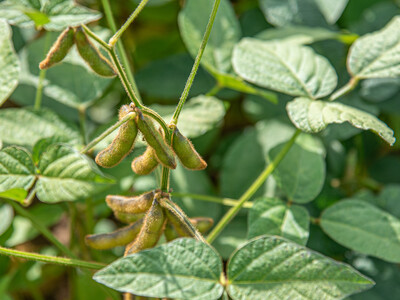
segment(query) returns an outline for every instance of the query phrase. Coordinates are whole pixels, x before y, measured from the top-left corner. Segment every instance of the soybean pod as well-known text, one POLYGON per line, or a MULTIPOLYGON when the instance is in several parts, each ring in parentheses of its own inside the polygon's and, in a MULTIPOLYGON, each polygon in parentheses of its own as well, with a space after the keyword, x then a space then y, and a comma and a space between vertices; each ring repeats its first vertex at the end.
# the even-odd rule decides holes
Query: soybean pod
POLYGON ((143 213, 135 213, 135 214, 116 211, 114 213, 115 218, 123 223, 130 224, 135 222, 143 218, 145 214, 143 213))
POLYGON ((47 69, 51 67, 55 64, 61 62, 65 57, 74 43, 74 29, 71 27, 66 28, 59 36, 49 51, 46 57, 39 65, 39 69, 47 69))
POLYGON ((154 191, 150 191, 145 193, 138 196, 131 197, 127 197, 116 195, 108 195, 106 198, 106 202, 109 207, 115 212, 119 212, 132 214, 145 213, 151 206, 153 201, 154 195, 154 191))
POLYGON ((141 175, 145 175, 149 174, 156 168, 159 163, 156 156, 154 149, 152 147, 148 146, 145 152, 140 156, 139 156, 133 160, 131 165, 132 169, 136 174, 141 175))
POLYGON ((192 144, 189 139, 182 135, 178 129, 179 128, 175 128, 173 135, 173 139, 172 143, 173 149, 184 167, 193 170, 201 170, 206 168, 207 164, 201 157, 194 148, 192 144))
MULTIPOLYGON (((115 166, 119 164, 131 151, 133 149, 138 130, 135 122, 132 118, 120 126, 119 130, 117 135, 109 146, 105 149, 98 153, 95 160, 97 164, 105 168, 110 168, 115 166)), ((125 105, 120 108, 119 113, 119 120, 123 119, 131 110, 128 105, 125 105)))
MULTIPOLYGON (((165 227, 164 234, 167 241, 171 241, 177 238, 182 237, 188 237, 192 235, 189 232, 176 216, 175 216, 169 212, 166 212, 167 217, 168 221, 165 227), (173 226, 170 220, 172 218, 176 219, 173 226), (178 227, 179 234, 175 228, 178 227)), ((213 224, 213 220, 211 218, 203 217, 198 217, 196 218, 191 218, 190 221, 199 231, 200 233, 204 234, 211 228, 213 224)))

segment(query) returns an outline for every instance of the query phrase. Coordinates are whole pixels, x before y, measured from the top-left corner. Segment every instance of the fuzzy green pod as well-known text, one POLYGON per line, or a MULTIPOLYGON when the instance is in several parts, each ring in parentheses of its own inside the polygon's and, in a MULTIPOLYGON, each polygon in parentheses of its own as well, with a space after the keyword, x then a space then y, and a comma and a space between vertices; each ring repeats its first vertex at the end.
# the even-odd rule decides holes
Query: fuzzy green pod
POLYGON ((190 219, 191 223, 203 234, 204 234, 212 227, 214 223, 213 219, 206 217, 196 217, 190 219))
POLYGON ((108 77, 112 77, 116 75, 116 72, 111 64, 99 51, 91 42, 84 31, 81 26, 76 29, 74 36, 78 51, 81 56, 91 68, 94 72, 101 76, 108 77))
POLYGON ((106 202, 109 207, 115 212, 119 212, 133 214, 143 213, 149 210, 152 204, 154 196, 154 191, 150 191, 140 195, 132 197, 127 197, 116 195, 108 195, 106 198, 106 202))
POLYGON ((140 156, 139 156, 133 160, 131 165, 133 172, 134 172, 139 175, 145 175, 149 174, 157 167, 159 163, 156 157, 156 156, 155 152, 153 148, 149 146, 147 146, 147 148, 145 152, 140 156))
POLYGON ((137 126, 142 133, 145 139, 149 146, 153 148, 157 157, 158 161, 165 166, 172 169, 176 169, 176 164, 175 160, 174 153, 170 147, 168 146, 160 132, 156 129, 152 121, 149 117, 145 116, 139 111, 136 118, 137 122, 137 126))
POLYGON ((74 31, 72 27, 69 27, 63 31, 59 36, 49 51, 46 57, 39 65, 39 69, 47 69, 58 63, 62 61, 68 53, 70 49, 74 43, 74 31))
POLYGON ((207 164, 201 157, 194 148, 192 144, 189 139, 182 135, 176 127, 173 134, 172 143, 173 149, 184 167, 193 170, 201 170, 206 168, 207 164))
POLYGON ((134 240, 138 235, 140 231, 143 224, 143 218, 130 225, 117 230, 111 233, 88 235, 86 236, 85 241, 88 246, 95 249, 102 250, 110 249, 119 246, 123 246, 128 244, 134 240))
MULTIPOLYGON (((119 164, 133 149, 138 130, 135 121, 133 120, 129 120, 120 126, 118 133, 110 145, 105 149, 98 153, 95 160, 97 164, 105 168, 110 168, 115 166, 119 164)), ((130 112, 129 105, 125 105, 120 108, 119 113, 119 118, 120 120, 126 116, 130 112)))
POLYGON ((135 214, 116 211, 114 213, 115 218, 121 222, 126 224, 130 224, 135 222, 143 218, 146 215, 143 213, 139 213, 135 214))
MULTIPOLYGON (((185 228, 185 226, 178 220, 176 220, 175 225, 176 226, 172 225, 168 218, 168 222, 167 222, 164 230, 164 234, 167 241, 171 241, 180 237, 180 236, 176 230, 175 231, 175 226, 180 227, 179 228, 179 232, 185 234, 183 237, 191 236, 185 228)), ((199 231, 200 233, 204 234, 211 228, 213 224, 213 220, 211 218, 203 217, 198 217, 196 218, 191 218, 190 221, 199 231)), ((168 216, 172 218, 172 215, 168 216)))
POLYGON ((167 209, 165 211, 166 218, 167 216, 168 223, 170 223, 173 227, 178 235, 178 236, 185 237, 191 237, 192 235, 190 231, 188 229, 181 221, 176 215, 167 209))
POLYGON ((154 247, 157 243, 163 230, 164 225, 165 221, 165 215, 163 209, 155 198, 150 209, 145 216, 143 225, 135 241, 128 245, 125 250, 125 256, 131 254, 136 253, 142 250, 149 248, 154 247))

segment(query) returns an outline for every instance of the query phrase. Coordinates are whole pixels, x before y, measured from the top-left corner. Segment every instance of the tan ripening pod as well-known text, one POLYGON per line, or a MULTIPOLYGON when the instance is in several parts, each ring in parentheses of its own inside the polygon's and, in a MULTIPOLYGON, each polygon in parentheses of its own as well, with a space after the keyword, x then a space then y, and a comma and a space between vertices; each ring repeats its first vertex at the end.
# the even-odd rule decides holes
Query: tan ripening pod
POLYGON ((115 212, 119 212, 133 214, 146 213, 144 212, 148 211, 152 204, 154 196, 154 191, 150 191, 140 195, 132 197, 126 197, 118 195, 108 195, 106 198, 106 202, 109 207, 115 212))
POLYGON ((147 146, 147 148, 145 152, 140 156, 139 156, 133 160, 131 165, 133 172, 134 172, 139 175, 145 175, 149 174, 157 167, 159 163, 156 157, 156 156, 155 152, 153 148, 149 146, 147 146))
POLYGON ((136 118, 137 122, 137 126, 142 133, 146 141, 154 150, 156 154, 158 161, 165 166, 172 169, 176 169, 176 164, 174 156, 174 152, 172 150, 167 144, 161 134, 155 127, 152 120, 149 117, 145 116, 139 111, 136 118))
MULTIPOLYGON (((118 133, 110 145, 105 149, 98 153, 95 160, 97 164, 105 168, 110 168, 115 166, 119 164, 133 149, 138 130, 135 122, 132 118, 120 126, 118 133)), ((119 113, 119 120, 123 119, 130 111, 129 105, 125 105, 120 108, 119 113)))
POLYGON ((112 65, 99 51, 92 43, 89 39, 84 31, 85 30, 81 27, 76 28, 74 36, 78 51, 81 56, 91 68, 94 72, 101 76, 106 77, 115 77, 116 73, 112 65))
POLYGON ((126 224, 130 224, 135 222, 139 220, 140 219, 144 218, 145 214, 143 213, 131 214, 133 213, 127 213, 116 211, 114 213, 114 217, 121 222, 126 224))
POLYGON ((86 236, 85 241, 88 246, 95 249, 102 250, 110 249, 119 246, 123 246, 128 244, 132 242, 138 235, 140 231, 143 224, 143 219, 141 219, 130 225, 117 230, 111 233, 88 235, 86 236))
POLYGON ((136 253, 142 250, 153 247, 157 244, 163 230, 165 219, 164 210, 155 198, 150 209, 145 216, 143 225, 140 232, 135 241, 128 245, 125 250, 125 256, 131 254, 136 253))
POLYGON ((49 51, 46 57, 39 65, 39 69, 47 69, 58 63, 62 61, 68 53, 70 49, 74 43, 74 29, 71 27, 66 28, 59 36, 49 51))
POLYGON ((206 168, 207 164, 201 157, 194 148, 192 144, 189 139, 182 135, 176 127, 173 134, 172 143, 173 149, 184 167, 193 170, 201 170, 206 168))

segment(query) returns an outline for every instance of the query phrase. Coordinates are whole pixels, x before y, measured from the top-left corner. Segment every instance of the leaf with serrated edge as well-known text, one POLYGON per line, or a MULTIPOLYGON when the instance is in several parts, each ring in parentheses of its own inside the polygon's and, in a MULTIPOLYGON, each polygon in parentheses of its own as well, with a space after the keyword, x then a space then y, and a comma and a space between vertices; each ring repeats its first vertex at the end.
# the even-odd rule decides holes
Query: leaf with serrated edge
POLYGON ((200 299, 209 300, 217 299, 223 294, 223 286, 218 282, 222 273, 222 260, 216 251, 208 245, 193 239, 186 238, 179 239, 152 249, 144 250, 138 253, 119 259, 95 274, 93 278, 96 281, 121 292, 127 292, 148 297, 185 299, 202 300, 200 299))
POLYGON ((290 299, 325 300, 342 299, 350 295, 372 287, 373 282, 348 265, 340 263, 311 250, 279 237, 264 236, 255 239, 240 248, 233 254, 228 263, 227 274, 229 284, 227 290, 232 299, 269 299, 273 300, 290 299))
POLYGON ((13 46, 11 38, 11 30, 9 26, 5 20, 0 20, 0 106, 5 102, 17 85, 20 71, 20 65, 18 57, 15 52, 13 46))
POLYGON ((54 145, 49 147, 47 151, 41 155, 38 167, 41 173, 36 186, 37 196, 43 202, 54 203, 64 201, 73 201, 92 196, 108 186, 113 181, 105 177, 99 170, 96 165, 85 156, 74 149, 64 145, 54 145))
POLYGON ((269 235, 278 235, 293 241, 299 244, 305 245, 308 239, 309 233, 309 220, 310 218, 308 212, 304 207, 296 205, 288 205, 280 199, 274 198, 259 198, 254 201, 254 204, 249 211, 248 220, 248 238, 253 238, 257 236, 268 234, 269 235))
POLYGON ((371 130, 378 134, 383 139, 391 145, 393 145, 395 141, 393 130, 390 129, 386 124, 370 114, 355 108, 336 102, 314 101, 310 99, 301 97, 302 98, 297 98, 287 104, 287 111, 290 119, 296 127, 306 132, 315 133, 320 131, 327 127, 327 124, 348 122, 355 127, 365 130, 371 130))
POLYGON ((5 192, 12 189, 17 189, 21 188, 27 190, 31 188, 34 182, 36 174, 36 170, 31 157, 29 153, 25 149, 18 147, 12 146, 14 147, 6 147, 0 151, 0 192, 5 192))
POLYGON ((375 256, 387 261, 400 263, 400 220, 380 209, 364 201, 352 199, 339 202, 331 206, 323 212, 320 221, 322 229, 332 238, 339 243, 347 247, 365 254, 375 256))
POLYGON ((349 73, 358 78, 381 78, 396 77, 400 76, 400 16, 396 16, 382 29, 376 32, 367 34, 357 39, 351 47, 348 54, 347 65, 349 73))
POLYGON ((312 98, 317 98, 325 96, 331 93, 336 86, 337 82, 337 76, 335 71, 326 58, 317 54, 309 47, 287 43, 267 42, 249 38, 244 38, 235 47, 232 60, 234 69, 238 75, 250 82, 260 86, 295 96, 306 96, 312 98))

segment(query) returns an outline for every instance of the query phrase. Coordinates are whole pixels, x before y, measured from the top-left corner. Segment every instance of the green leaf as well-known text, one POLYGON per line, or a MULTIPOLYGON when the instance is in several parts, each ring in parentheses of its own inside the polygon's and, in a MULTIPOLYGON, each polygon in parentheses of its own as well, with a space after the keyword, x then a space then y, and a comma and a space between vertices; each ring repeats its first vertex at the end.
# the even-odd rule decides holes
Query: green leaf
POLYGON ((28 194, 28 191, 22 188, 12 188, 14 189, 10 189, 3 192, 0 192, 0 198, 4 198, 9 199, 23 203, 26 198, 28 194))
POLYGON ((13 217, 14 217, 14 213, 12 208, 11 206, 7 204, 2 204, 4 205, 0 205, 0 236, 7 230, 12 223, 13 217))
POLYGON ((254 239, 235 252, 228 263, 227 273, 229 284, 227 289, 229 294, 234 300, 239 299, 305 299, 310 300, 333 299, 342 299, 350 295, 372 287, 373 282, 348 265, 336 261, 282 238, 266 236, 254 239))
MULTIPOLYGON (((278 185, 289 199, 297 203, 306 203, 315 199, 322 189, 325 179, 325 166, 324 151, 318 140, 314 139, 310 136, 303 135, 299 137, 295 144, 291 148, 287 154, 280 163, 274 172, 273 175, 278 185)), ((269 151, 269 160, 272 161, 286 144, 280 144, 269 151)))
POLYGON ((316 54, 312 49, 307 47, 286 43, 267 42, 249 38, 244 38, 237 44, 233 53, 233 66, 236 72, 243 78, 248 81, 258 85, 294 96, 307 96, 311 98, 317 98, 325 96, 331 93, 336 86, 337 82, 337 76, 335 71, 326 58, 316 54))
POLYGON ((348 54, 347 65, 349 72, 355 77, 362 78, 396 77, 400 76, 400 33, 398 29, 400 26, 400 16, 396 16, 382 29, 376 32, 370 33, 363 36, 356 40, 350 49, 348 54))
POLYGON ((60 31, 64 29, 68 26, 76 26, 97 20, 102 16, 99 12, 91 10, 85 7, 75 4, 73 0, 68 0, 50 1, 48 0, 42 1, 8 0, 1 2, 0 5, 0 18, 6 19, 10 24, 25 27, 30 27, 34 25, 38 27, 44 26, 45 30, 56 31, 60 31))
POLYGON ((318 132, 326 128, 328 124, 335 123, 341 123, 348 122, 355 127, 365 130, 371 130, 378 134, 383 139, 391 145, 395 142, 393 131, 384 123, 371 114, 343 104, 334 102, 314 101, 307 98, 297 98, 287 104, 287 108, 288 114, 291 120, 296 127, 304 131, 313 133, 318 132))
POLYGON ((349 0, 338 0, 334 1, 328 0, 314 0, 318 6, 328 23, 333 24, 337 21, 342 14, 349 0))
POLYGON ((253 207, 249 210, 248 221, 248 238, 250 239, 262 235, 277 235, 288 239, 299 244, 304 245, 307 243, 309 232, 309 221, 310 217, 308 212, 304 207, 295 205, 289 205, 277 198, 258 198, 253 203, 253 207))
POLYGON ((30 108, 8 108, 0 110, 0 139, 5 143, 10 144, 23 145, 31 147, 40 139, 54 136, 66 138, 69 142, 74 143, 80 142, 80 137, 78 129, 72 124, 66 122, 53 112, 47 109, 34 110, 30 108))
POLYGON ((7 147, 1 150, 0 151, 0 196, 16 200, 20 200, 18 194, 13 193, 13 189, 22 189, 28 191, 34 183, 36 174, 36 169, 30 155, 25 149, 13 146, 14 147, 7 147))
POLYGON ((73 149, 63 145, 54 145, 49 147, 47 151, 42 154, 38 167, 41 173, 36 186, 37 196, 43 202, 52 203, 64 201, 74 201, 92 196, 99 192, 113 182, 102 174, 94 163, 85 156, 73 149))
POLYGON ((96 273, 93 278, 98 282, 121 292, 128 292, 142 296, 162 298, 194 299, 198 300, 203 299, 207 300, 218 299, 223 293, 223 286, 218 282, 222 273, 222 261, 220 257, 213 248, 206 244, 193 239, 184 238, 186 239, 179 239, 152 249, 145 250, 118 260, 96 273))
POLYGON ((355 199, 344 200, 331 206, 323 212, 320 220, 320 224, 323 230, 333 239, 339 243, 347 247, 365 254, 375 256, 390 262, 400 262, 400 220, 376 207, 366 202, 355 199))
MULTIPOLYGON (((240 26, 230 2, 226 0, 222 0, 219 6, 216 18, 213 25, 209 40, 201 61, 202 65, 213 72, 222 73, 228 73, 232 70, 231 61, 232 53, 234 46, 241 36, 240 26)), ((182 38, 190 54, 194 57, 196 56, 202 40, 214 1, 210 0, 196 1, 198 0, 187 0, 185 6, 178 16, 178 23, 182 38)))
POLYGON ((13 44, 11 38, 11 30, 9 26, 6 21, 0 19, 0 106, 5 102, 17 85, 20 71, 20 66, 18 58, 14 50, 13 44))

